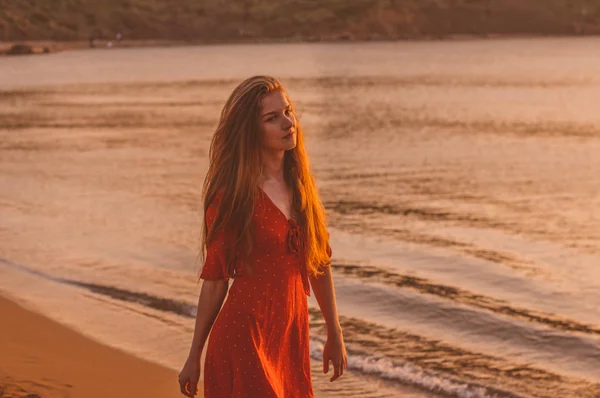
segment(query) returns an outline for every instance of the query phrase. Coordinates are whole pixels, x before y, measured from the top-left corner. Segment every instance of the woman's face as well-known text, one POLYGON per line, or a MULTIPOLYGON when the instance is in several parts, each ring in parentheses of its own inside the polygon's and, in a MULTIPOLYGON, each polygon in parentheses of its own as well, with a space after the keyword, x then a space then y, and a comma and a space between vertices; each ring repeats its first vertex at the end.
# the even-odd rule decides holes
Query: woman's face
POLYGON ((297 140, 296 125, 296 118, 286 97, 281 91, 274 91, 265 95, 261 100, 261 114, 259 123, 263 132, 264 144, 265 150, 282 151, 293 149, 296 145, 297 140))

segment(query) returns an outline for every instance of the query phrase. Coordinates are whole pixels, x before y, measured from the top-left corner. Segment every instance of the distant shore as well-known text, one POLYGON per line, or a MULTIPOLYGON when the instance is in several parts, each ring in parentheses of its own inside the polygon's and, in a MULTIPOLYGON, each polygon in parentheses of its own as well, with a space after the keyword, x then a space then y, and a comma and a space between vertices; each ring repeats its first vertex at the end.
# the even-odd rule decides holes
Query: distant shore
POLYGON ((74 331, 39 314, 30 311, 7 298, 0 296, 0 312, 4 321, 0 333, 0 397, 7 396, 55 398, 71 397, 76 398, 129 398, 133 397, 156 398, 176 398, 184 396, 178 390, 177 375, 174 371, 129 355, 123 352, 103 345, 79 334, 74 331))
POLYGON ((540 38, 555 38, 559 37, 572 38, 599 37, 599 35, 554 35, 512 34, 493 34, 485 35, 454 34, 441 37, 432 37, 428 36, 398 39, 357 40, 340 38, 328 38, 320 40, 294 39, 244 39, 223 41, 193 40, 170 40, 152 39, 124 40, 120 42, 113 40, 101 39, 95 40, 94 47, 90 47, 90 42, 85 40, 71 41, 36 40, 12 41, 0 41, 0 55, 5 55, 13 45, 24 44, 31 47, 34 54, 52 53, 73 50, 96 50, 126 48, 157 47, 172 47, 202 45, 271 44, 286 43, 312 43, 316 42, 331 43, 374 42, 403 42, 454 41, 477 40, 523 39, 540 38))
POLYGON ((60 41, 40 40, 38 41, 16 41, 6 42, 0 41, 0 55, 5 55, 8 50, 14 45, 23 44, 31 47, 34 54, 39 54, 47 52, 52 53, 71 50, 80 50, 85 49, 96 50, 121 48, 144 47, 153 47, 180 46, 200 43, 192 43, 183 41, 165 40, 125 40, 120 43, 116 43, 108 40, 96 40, 95 47, 91 47, 89 41, 60 41))
POLYGON ((377 0, 367 1, 324 0, 317 3, 288 0, 273 2, 262 0, 239 2, 201 2, 190 0, 158 1, 129 0, 125 6, 122 1, 106 0, 101 7, 93 0, 62 0, 59 6, 36 2, 10 2, 4 8, 0 28, 0 38, 5 41, 56 40, 85 41, 97 39, 112 41, 133 40, 140 42, 171 40, 179 44, 298 42, 308 42, 424 40, 446 40, 455 37, 486 37, 519 35, 542 36, 600 34, 600 8, 582 1, 546 0, 519 1, 511 0, 493 1, 489 0, 457 2, 453 0, 421 1, 416 0, 396 1, 377 0))

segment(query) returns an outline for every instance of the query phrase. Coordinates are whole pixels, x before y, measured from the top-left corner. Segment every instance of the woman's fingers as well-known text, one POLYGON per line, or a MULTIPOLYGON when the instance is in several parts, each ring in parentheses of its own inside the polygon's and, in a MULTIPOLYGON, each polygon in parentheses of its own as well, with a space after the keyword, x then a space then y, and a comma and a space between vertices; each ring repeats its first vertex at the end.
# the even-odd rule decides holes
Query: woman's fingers
POLYGON ((339 357, 335 359, 325 349, 323 357, 323 372, 328 374, 329 368, 329 360, 334 368, 334 373, 330 379, 331 383, 337 379, 342 376, 346 368, 347 364, 347 358, 344 352, 340 353, 339 357))
POLYGON ((181 382, 180 380, 180 391, 183 395, 187 396, 187 393, 185 389, 185 382, 181 382))
POLYGON ((192 397, 196 395, 197 393, 197 387, 198 381, 196 380, 190 380, 188 386, 189 386, 189 390, 191 394, 192 397))
POLYGON ((347 359, 345 356, 335 362, 332 359, 332 363, 334 367, 334 373, 330 380, 332 382, 334 381, 343 375, 347 365, 347 359))
POLYGON ((194 357, 189 357, 184 366, 182 370, 178 376, 178 380, 180 387, 180 391, 184 396, 192 398, 197 394, 197 391, 200 373, 200 368, 198 362, 197 364, 198 359, 194 357))
POLYGON ((334 373, 330 381, 331 382, 335 381, 340 375, 340 368, 339 363, 334 363, 334 373))
POLYGON ((191 397, 191 396, 186 387, 187 387, 188 383, 188 380, 179 379, 180 389, 181 393, 186 396, 191 397))

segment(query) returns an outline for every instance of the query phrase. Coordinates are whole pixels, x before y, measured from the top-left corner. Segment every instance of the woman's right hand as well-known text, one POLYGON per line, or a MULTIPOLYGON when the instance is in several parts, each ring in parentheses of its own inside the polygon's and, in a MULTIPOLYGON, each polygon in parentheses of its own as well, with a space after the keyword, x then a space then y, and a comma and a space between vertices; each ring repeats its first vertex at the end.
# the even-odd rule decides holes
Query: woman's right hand
POLYGON ((194 397, 197 393, 198 384, 200 375, 200 357, 198 356, 190 355, 187 360, 182 370, 179 375, 180 390, 182 394, 190 398, 194 397))

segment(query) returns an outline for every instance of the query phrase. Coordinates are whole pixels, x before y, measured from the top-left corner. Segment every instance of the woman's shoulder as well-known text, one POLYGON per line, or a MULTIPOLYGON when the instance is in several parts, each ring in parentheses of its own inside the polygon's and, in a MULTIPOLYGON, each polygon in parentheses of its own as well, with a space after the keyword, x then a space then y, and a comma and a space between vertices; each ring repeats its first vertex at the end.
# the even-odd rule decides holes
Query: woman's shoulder
POLYGON ((215 192, 212 196, 212 198, 207 195, 205 198, 206 203, 205 204, 205 219, 210 225, 214 221, 216 217, 220 207, 220 203, 222 199, 223 193, 223 188, 215 192))
MULTIPOLYGON (((220 208, 222 204, 225 198, 225 188, 218 188, 214 193, 211 198, 208 197, 204 198, 208 201, 206 208, 211 209, 220 208)), ((254 203, 254 207, 261 207, 264 197, 260 193, 260 188, 256 196, 257 201, 254 203)), ((227 203, 223 203, 226 206, 230 206, 229 202, 227 203)), ((232 198, 226 198, 230 200, 232 198)))
POLYGON ((210 199, 209 200, 208 206, 210 207, 216 205, 218 205, 221 201, 224 194, 224 188, 220 188, 216 190, 212 198, 210 199))

